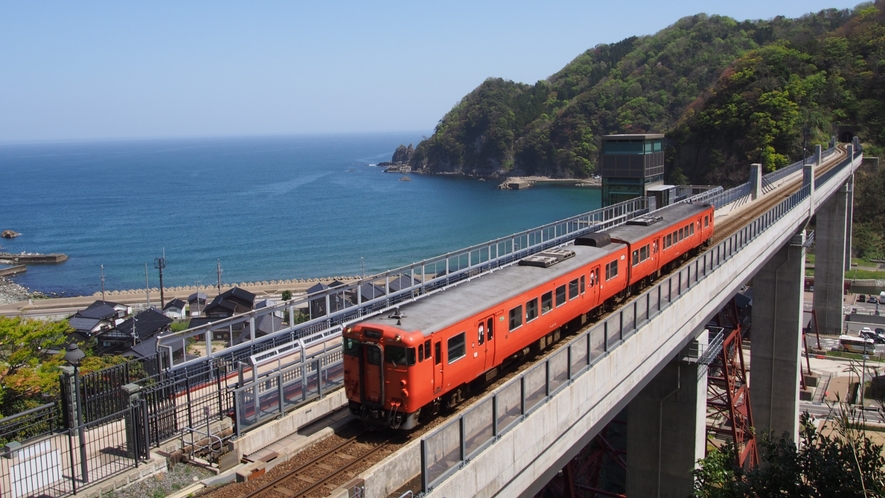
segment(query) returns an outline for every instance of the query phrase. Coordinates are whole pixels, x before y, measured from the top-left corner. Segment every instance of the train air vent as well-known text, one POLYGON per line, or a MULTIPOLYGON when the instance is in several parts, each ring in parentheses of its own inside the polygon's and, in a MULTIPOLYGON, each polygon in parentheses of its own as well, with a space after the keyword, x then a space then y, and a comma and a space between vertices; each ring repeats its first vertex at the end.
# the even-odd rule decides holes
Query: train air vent
POLYGON ((604 232, 598 232, 585 235, 580 237, 575 240, 575 245, 584 246, 603 247, 609 245, 611 242, 611 238, 609 234, 604 232))
POLYGON ((662 216, 656 216, 648 215, 635 218, 626 222, 627 225, 634 225, 649 226, 663 219, 662 216))
POLYGON ((519 265, 526 266, 549 267, 563 260, 571 258, 575 255, 574 251, 568 249, 558 248, 549 249, 520 260, 519 265))

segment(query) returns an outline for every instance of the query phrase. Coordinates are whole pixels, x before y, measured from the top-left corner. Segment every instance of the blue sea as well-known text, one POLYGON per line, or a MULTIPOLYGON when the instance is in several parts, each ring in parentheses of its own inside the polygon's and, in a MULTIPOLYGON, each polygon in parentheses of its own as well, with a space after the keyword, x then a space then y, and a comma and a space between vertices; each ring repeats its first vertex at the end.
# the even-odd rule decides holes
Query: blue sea
POLYGON ((411 181, 400 181, 402 174, 385 173, 375 164, 389 160, 398 145, 419 144, 422 132, 370 134, 0 144, 0 230, 11 229, 21 233, 16 239, 0 239, 1 252, 64 253, 71 259, 60 265, 31 266, 13 280, 32 290, 65 295, 87 295, 100 291, 102 270, 105 290, 145 288, 145 263, 150 287, 159 287, 155 259, 165 255, 164 286, 214 285, 217 281, 216 264, 220 260, 223 284, 289 279, 369 274, 393 268, 598 208, 600 201, 599 189, 547 185, 520 191, 497 191, 497 182, 447 176, 409 174, 411 181))

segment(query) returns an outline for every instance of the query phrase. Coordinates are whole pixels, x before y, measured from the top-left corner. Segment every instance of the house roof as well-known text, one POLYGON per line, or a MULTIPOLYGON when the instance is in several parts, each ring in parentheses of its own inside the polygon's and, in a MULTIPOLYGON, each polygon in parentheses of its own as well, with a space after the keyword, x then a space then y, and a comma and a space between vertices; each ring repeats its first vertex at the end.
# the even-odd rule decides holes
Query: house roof
MULTIPOLYGON (((364 283, 359 286, 359 291, 362 301, 365 301, 379 297, 384 296, 385 294, 384 290, 379 286, 368 283, 364 283)), ((350 292, 350 298, 353 302, 357 302, 357 290, 355 289, 350 292)))
POLYGON ((186 305, 185 301, 181 299, 175 298, 168 302, 163 308, 165 310, 172 308, 184 309, 186 305))
POLYGON ((104 319, 108 319, 114 317, 116 314, 116 310, 114 307, 117 303, 110 303, 102 301, 96 301, 86 308, 73 315, 85 318, 104 319))
POLYGON ((143 341, 155 335, 160 331, 166 328, 173 320, 155 309, 152 308, 137 314, 134 321, 131 317, 118 325, 116 329, 122 333, 132 336, 134 326, 139 342, 143 341))
POLYGON ((395 278, 391 278, 389 282, 389 287, 392 292, 398 291, 402 289, 407 288, 413 285, 422 282, 417 278, 413 278, 408 275, 400 274, 395 278))
POLYGON ((208 300, 208 298, 207 294, 201 292, 197 292, 192 294, 188 296, 188 301, 189 303, 193 303, 197 301, 198 300, 204 303, 208 300))
POLYGON ((325 284, 320 282, 308 288, 306 291, 307 294, 311 294, 325 290, 329 289, 330 287, 329 286, 325 284))
MULTIPOLYGON (((155 336, 147 339, 133 346, 123 353, 122 356, 127 357, 149 358, 157 354, 157 339, 155 336)), ((167 345, 172 347, 174 351, 180 350, 184 347, 182 341, 175 341, 167 345)))
POLYGON ((235 287, 215 297, 211 303, 207 305, 204 311, 208 314, 217 308, 221 308, 232 313, 241 313, 246 311, 253 310, 256 295, 239 287, 235 287))
POLYGON ((101 323, 102 319, 92 318, 87 318, 75 315, 69 319, 69 324, 77 331, 84 332, 89 334, 101 323))

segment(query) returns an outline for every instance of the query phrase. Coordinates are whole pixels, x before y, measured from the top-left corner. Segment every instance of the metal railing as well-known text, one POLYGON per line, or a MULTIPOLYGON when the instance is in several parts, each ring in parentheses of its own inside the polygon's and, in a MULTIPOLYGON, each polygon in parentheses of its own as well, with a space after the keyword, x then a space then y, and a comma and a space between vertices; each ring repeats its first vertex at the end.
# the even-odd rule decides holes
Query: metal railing
MULTIPOLYGON (((803 204, 810 194, 812 185, 805 185, 776 206, 643 293, 540 362, 444 425, 421 439, 422 488, 428 492, 521 422, 540 406, 623 342, 658 314, 684 295, 690 288, 713 272, 793 209, 803 204)), ((853 161, 850 157, 832 169, 840 172, 853 161)))

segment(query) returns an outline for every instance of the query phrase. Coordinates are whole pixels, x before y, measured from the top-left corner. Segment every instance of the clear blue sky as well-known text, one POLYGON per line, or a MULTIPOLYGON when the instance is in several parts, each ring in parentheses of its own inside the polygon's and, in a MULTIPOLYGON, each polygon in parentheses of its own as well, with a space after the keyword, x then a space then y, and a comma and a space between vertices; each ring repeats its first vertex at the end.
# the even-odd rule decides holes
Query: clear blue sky
POLYGON ((854 8, 855 0, 632 1, 464 1, 410 2, 323 1, 51 2, 14 0, 0 3, 0 142, 12 141, 384 131, 431 131, 441 117, 488 76, 530 83, 549 77, 585 50, 599 44, 616 42, 629 36, 652 34, 686 16, 703 12, 743 19, 769 19, 778 15, 794 17, 828 8, 854 8))

